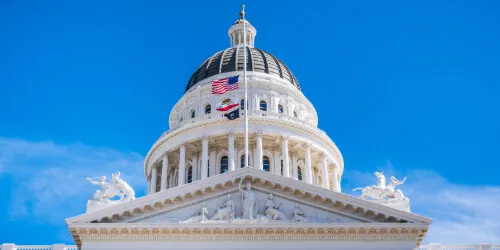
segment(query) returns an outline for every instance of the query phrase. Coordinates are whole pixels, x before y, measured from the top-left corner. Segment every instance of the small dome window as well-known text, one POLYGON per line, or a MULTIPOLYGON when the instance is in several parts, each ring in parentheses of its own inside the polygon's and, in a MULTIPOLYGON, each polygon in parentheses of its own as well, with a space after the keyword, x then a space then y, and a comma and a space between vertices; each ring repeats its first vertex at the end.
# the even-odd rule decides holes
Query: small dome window
POLYGON ((270 172, 270 160, 268 156, 264 156, 263 159, 263 170, 269 172, 270 172))
POLYGON ((283 113, 283 107, 280 103, 278 106, 278 113, 283 113))
POLYGON ((210 114, 211 112, 211 105, 209 104, 208 103, 205 107, 205 114, 210 114))
POLYGON ((267 103, 264 101, 260 101, 260 110, 263 111, 267 111, 267 103))
POLYGON ((195 114, 196 115, 194 110, 190 110, 192 111, 189 113, 191 113, 191 117, 192 119, 195 118, 195 114))
POLYGON ((223 156, 221 159, 220 172, 221 174, 229 172, 228 171, 228 158, 227 156, 223 156))
POLYGON ((296 118, 298 118, 298 115, 296 111, 293 111, 293 116, 296 118))
POLYGON ((189 167, 187 173, 187 183, 191 183, 193 180, 193 168, 191 167, 189 167))
POLYGON ((183 122, 183 117, 181 116, 179 120, 179 122, 183 122))
POLYGON ((245 99, 241 99, 240 104, 241 110, 245 110, 245 99))

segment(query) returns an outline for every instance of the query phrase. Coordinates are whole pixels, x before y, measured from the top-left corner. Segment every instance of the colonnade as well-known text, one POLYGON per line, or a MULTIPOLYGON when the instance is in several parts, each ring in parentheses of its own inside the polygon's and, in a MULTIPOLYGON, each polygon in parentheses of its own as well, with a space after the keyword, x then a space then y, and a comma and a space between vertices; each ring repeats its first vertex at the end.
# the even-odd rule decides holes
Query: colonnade
MULTIPOLYGON (((305 142, 301 142, 300 153, 296 150, 289 151, 289 135, 280 135, 281 146, 271 145, 271 150, 264 150, 263 140, 264 132, 258 132, 254 134, 254 142, 249 147, 249 164, 253 162, 250 166, 261 170, 268 171, 288 178, 292 178, 309 184, 318 186, 340 192, 340 182, 338 176, 338 166, 334 161, 330 160, 326 153, 314 148, 318 156, 312 159, 311 152, 312 147, 310 143, 305 142), (329 172, 331 172, 332 179, 331 186, 329 172)), ((217 159, 217 151, 214 147, 210 148, 209 138, 205 136, 201 140, 201 149, 191 150, 191 157, 186 163, 186 144, 182 144, 171 153, 179 156, 173 164, 169 162, 169 153, 164 153, 161 159, 161 164, 153 164, 149 180, 148 193, 152 193, 165 190, 172 187, 184 185, 188 182, 207 179, 210 176, 227 172, 233 171, 237 168, 244 167, 242 149, 237 150, 235 143, 235 134, 231 132, 227 134, 227 147, 219 151, 224 153, 224 157, 217 159), (158 184, 158 176, 161 180, 158 184), (188 163, 189 169, 186 168, 188 163)))

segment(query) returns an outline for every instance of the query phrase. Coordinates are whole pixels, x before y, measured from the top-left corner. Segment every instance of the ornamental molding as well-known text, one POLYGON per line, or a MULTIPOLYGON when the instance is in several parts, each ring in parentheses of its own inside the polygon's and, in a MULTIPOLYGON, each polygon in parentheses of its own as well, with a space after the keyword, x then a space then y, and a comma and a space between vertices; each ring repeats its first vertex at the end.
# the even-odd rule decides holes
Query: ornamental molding
POLYGON ((117 233, 103 234, 103 230, 99 230, 98 233, 79 233, 78 237, 81 242, 90 241, 168 241, 207 240, 212 240, 216 241, 223 240, 254 240, 258 241, 267 240, 303 240, 354 241, 371 241, 375 240, 406 241, 419 241, 421 237, 417 234, 402 234, 390 235, 378 234, 367 234, 367 231, 363 230, 357 233, 348 233, 344 232, 334 233, 324 229, 318 228, 312 233, 305 232, 303 233, 292 233, 278 228, 262 230, 256 229, 249 229, 243 228, 228 230, 204 230, 196 229, 179 231, 179 235, 175 235, 175 232, 166 232, 163 230, 155 230, 150 228, 146 228, 141 230, 123 230, 117 233), (258 234, 257 230, 267 234, 258 234), (282 234, 280 235, 268 235, 270 234, 282 234))
MULTIPOLYGON (((340 151, 333 141, 322 131, 317 128, 310 128, 306 126, 297 124, 293 122, 286 120, 261 117, 257 117, 249 117, 249 122, 256 124, 282 126, 292 130, 306 134, 320 141, 329 147, 330 151, 334 153, 336 160, 340 165, 340 173, 343 172, 344 163, 340 151)), ((156 152, 157 149, 166 144, 168 140, 191 133, 201 128, 209 129, 210 126, 212 126, 224 124, 225 125, 229 123, 224 119, 216 119, 214 120, 207 120, 199 123, 189 124, 184 127, 169 131, 168 131, 161 136, 150 150, 145 160, 145 173, 147 173, 149 168, 152 155, 156 152)), ((232 121, 231 123, 244 123, 241 121, 232 121)))
POLYGON ((245 225, 228 228, 220 227, 216 225, 209 227, 199 224, 187 228, 177 227, 166 228, 160 225, 132 224, 119 224, 102 227, 95 227, 88 225, 83 225, 75 227, 71 227, 70 230, 77 245, 81 246, 82 242, 138 241, 180 241, 203 240, 210 241, 233 240, 261 241, 266 240, 273 241, 277 240, 314 241, 378 241, 382 240, 387 241, 416 241, 419 246, 423 239, 427 229, 402 227, 390 228, 373 226, 363 227, 346 227, 342 228, 314 226, 294 227, 284 227, 280 226, 264 227, 252 225, 249 226, 245 225))

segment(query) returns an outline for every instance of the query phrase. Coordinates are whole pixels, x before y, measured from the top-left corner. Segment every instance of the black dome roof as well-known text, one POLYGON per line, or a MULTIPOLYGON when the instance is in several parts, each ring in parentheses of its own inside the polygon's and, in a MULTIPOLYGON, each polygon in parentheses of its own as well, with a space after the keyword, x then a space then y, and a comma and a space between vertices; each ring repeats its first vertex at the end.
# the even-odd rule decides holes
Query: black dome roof
MULTIPOLYGON (((192 75, 186 87, 186 92, 197 83, 209 77, 222 73, 237 71, 243 71, 244 63, 244 56, 243 52, 244 48, 240 46, 240 47, 229 48, 225 50, 218 52, 203 62, 199 68, 192 75)), ((265 73, 277 76, 289 82, 300 90, 300 86, 297 80, 293 74, 283 62, 271 54, 260 49, 254 48, 246 47, 247 59, 247 71, 251 71, 265 73)))

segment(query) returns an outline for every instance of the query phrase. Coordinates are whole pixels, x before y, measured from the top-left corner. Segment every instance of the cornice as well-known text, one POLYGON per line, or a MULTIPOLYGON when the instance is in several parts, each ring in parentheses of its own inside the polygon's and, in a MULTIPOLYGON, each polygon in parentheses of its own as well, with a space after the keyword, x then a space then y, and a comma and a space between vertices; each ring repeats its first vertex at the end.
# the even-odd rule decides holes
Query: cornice
POLYGON ((250 241, 283 240, 293 240, 297 241, 308 240, 320 241, 324 240, 331 241, 372 241, 376 240, 397 241, 415 241, 420 244, 428 229, 417 226, 397 225, 389 227, 384 224, 332 224, 322 225, 305 223, 298 225, 280 224, 230 224, 226 225, 216 224, 191 224, 187 225, 141 224, 127 223, 125 224, 103 224, 71 225, 70 230, 76 242, 79 247, 84 241, 99 242, 128 241, 155 241, 200 240, 216 241, 221 240, 246 240, 250 241))

